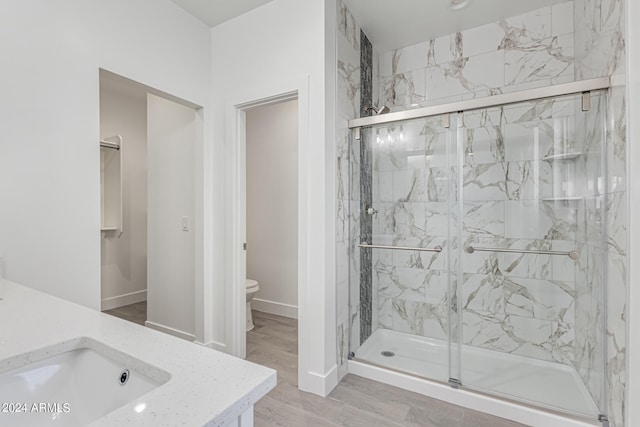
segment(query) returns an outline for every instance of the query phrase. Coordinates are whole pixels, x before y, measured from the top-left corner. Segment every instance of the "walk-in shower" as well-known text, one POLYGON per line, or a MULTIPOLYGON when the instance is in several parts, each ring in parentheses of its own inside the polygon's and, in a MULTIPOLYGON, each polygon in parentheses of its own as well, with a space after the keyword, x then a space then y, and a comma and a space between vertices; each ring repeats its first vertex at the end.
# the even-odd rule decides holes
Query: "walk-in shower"
POLYGON ((605 339, 606 193, 606 113, 608 79, 598 79, 352 120, 350 163, 350 263, 350 360, 501 398, 593 420, 605 419, 605 339))

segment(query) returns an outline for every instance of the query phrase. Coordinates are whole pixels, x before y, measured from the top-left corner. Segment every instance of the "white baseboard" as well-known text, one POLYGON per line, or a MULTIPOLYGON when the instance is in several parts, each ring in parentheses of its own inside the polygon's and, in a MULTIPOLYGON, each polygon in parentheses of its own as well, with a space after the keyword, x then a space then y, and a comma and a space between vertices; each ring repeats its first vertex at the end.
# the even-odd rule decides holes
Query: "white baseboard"
POLYGON ((140 302, 147 300, 147 291, 145 290, 134 292, 113 297, 107 298, 101 300, 101 311, 109 310, 120 307, 140 302))
POLYGON ((324 375, 309 371, 301 374, 302 375, 299 379, 299 388, 304 391, 325 397, 329 394, 338 383, 337 365, 335 365, 324 375))
POLYGON ((145 326, 155 330, 160 331, 191 342, 195 341, 195 335, 191 334, 163 325, 149 321, 145 321, 145 326))
POLYGON ((286 304, 265 300, 254 298, 251 302, 252 309, 262 312, 281 316, 296 319, 298 318, 298 307, 293 305, 286 304))

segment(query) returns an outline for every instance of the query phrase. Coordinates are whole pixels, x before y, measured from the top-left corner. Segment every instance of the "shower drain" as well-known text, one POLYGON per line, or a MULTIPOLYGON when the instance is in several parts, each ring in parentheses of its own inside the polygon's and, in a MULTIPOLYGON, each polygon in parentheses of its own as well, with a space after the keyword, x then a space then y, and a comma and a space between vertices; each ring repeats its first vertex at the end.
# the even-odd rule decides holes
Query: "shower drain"
POLYGON ((391 351, 382 351, 381 354, 382 356, 387 357, 394 357, 395 355, 395 353, 391 351))

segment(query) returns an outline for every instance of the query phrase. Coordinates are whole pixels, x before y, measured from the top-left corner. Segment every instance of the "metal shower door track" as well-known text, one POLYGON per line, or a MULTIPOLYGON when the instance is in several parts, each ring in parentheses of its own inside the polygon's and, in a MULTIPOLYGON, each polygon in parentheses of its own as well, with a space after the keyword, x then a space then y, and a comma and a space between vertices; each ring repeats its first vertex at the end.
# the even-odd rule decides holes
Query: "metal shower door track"
POLYGON ((584 93, 596 90, 608 89, 611 85, 611 77, 598 78, 532 89, 456 102, 419 108, 380 115, 353 119, 348 122, 349 129, 433 116, 492 107, 567 95, 584 93))

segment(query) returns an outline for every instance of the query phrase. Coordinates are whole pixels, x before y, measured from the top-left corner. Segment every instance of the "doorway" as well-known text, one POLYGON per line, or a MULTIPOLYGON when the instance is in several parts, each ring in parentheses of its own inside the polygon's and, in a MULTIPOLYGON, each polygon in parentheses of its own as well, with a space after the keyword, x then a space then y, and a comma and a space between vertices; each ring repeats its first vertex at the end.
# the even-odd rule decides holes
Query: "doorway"
POLYGON ((195 259, 200 251, 196 238, 201 222, 196 213, 198 186, 196 175, 199 115, 198 107, 144 85, 100 69, 101 195, 101 310, 193 342, 198 319, 194 316, 197 272, 195 259))
POLYGON ((276 368, 281 375, 288 375, 290 381, 297 385, 298 251, 298 105, 297 98, 250 108, 246 110, 246 160, 245 165, 246 187, 246 267, 247 287, 246 321, 247 335, 247 359, 276 368), (279 364, 274 365, 276 359, 279 364))

